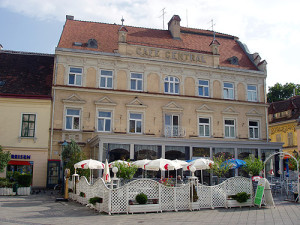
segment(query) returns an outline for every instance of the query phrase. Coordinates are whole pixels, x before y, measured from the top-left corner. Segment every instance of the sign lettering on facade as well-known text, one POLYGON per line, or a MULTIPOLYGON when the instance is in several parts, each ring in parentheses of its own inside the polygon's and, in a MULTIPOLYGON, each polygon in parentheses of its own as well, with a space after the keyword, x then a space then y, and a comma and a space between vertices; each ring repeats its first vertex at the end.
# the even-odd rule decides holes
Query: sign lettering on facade
POLYGON ((203 63, 207 63, 206 62, 204 55, 195 53, 191 53, 178 51, 162 50, 157 49, 153 48, 149 48, 137 47, 136 50, 136 54, 143 57, 157 58, 185 62, 203 63))
POLYGON ((11 157, 11 159, 30 159, 31 157, 31 155, 22 155, 12 154, 11 157))

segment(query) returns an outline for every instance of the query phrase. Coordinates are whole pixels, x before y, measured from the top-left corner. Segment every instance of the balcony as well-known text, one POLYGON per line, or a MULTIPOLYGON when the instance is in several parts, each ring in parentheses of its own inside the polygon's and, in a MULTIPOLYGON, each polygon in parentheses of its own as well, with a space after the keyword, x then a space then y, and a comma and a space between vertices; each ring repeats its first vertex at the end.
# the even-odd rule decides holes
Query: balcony
POLYGON ((185 137, 186 135, 185 129, 183 127, 177 126, 165 126, 165 137, 185 137))

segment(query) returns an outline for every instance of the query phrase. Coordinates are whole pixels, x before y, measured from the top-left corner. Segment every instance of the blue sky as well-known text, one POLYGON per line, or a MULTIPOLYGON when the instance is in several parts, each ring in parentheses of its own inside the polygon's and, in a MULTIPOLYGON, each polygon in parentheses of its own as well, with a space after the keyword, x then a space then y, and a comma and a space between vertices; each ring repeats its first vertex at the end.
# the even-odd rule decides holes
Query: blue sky
POLYGON ((278 82, 283 84, 287 82, 300 83, 299 75, 300 65, 298 61, 300 49, 300 15, 299 11, 300 2, 296 0, 275 0, 269 1, 251 0, 164 0, 65 0, 0 0, 0 42, 5 50, 23 51, 45 53, 54 53, 64 24, 66 15, 72 15, 78 20, 120 24, 123 15, 126 25, 162 29, 163 27, 162 9, 165 8, 165 28, 167 27, 167 23, 175 13, 182 18, 181 25, 201 29, 211 29, 211 22, 213 18, 215 31, 233 35, 239 37, 239 40, 247 45, 251 53, 258 52, 262 59, 266 59, 268 72, 267 86, 271 86, 278 82))

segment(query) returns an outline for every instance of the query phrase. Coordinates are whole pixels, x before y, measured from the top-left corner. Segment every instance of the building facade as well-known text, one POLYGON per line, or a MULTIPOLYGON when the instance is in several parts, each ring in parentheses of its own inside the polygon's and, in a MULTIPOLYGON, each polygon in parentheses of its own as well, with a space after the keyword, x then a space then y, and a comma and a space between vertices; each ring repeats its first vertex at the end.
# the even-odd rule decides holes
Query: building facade
POLYGON ((294 96, 287 100, 275 102, 271 103, 268 110, 269 118, 269 137, 272 142, 283 142, 283 151, 289 153, 293 155, 299 155, 300 145, 299 143, 300 141, 300 96, 294 96))
MULTIPOLYGON (((49 138, 51 109, 51 90, 53 73, 54 59, 54 55, 50 55, 0 50, 0 120, 1 124, 0 129, 0 143, 4 151, 9 151, 11 154, 11 159, 6 170, 32 174, 32 187, 45 187, 46 185, 49 138)), ((0 177, 6 177, 6 171, 0 175, 0 177)))
POLYGON ((135 160, 144 158, 153 159, 161 157, 171 159, 182 159, 186 160, 198 157, 212 157, 215 153, 226 152, 236 158, 243 158, 251 154, 265 158, 273 152, 281 149, 281 144, 268 142, 266 90, 266 64, 257 53, 250 54, 237 37, 212 31, 188 28, 180 26, 180 17, 175 15, 171 19, 168 25, 168 30, 161 30, 74 20, 74 16, 68 16, 56 52, 55 73, 53 89, 54 102, 53 131, 49 159, 59 159, 63 141, 73 139, 82 146, 87 156, 101 161, 121 159, 135 160))

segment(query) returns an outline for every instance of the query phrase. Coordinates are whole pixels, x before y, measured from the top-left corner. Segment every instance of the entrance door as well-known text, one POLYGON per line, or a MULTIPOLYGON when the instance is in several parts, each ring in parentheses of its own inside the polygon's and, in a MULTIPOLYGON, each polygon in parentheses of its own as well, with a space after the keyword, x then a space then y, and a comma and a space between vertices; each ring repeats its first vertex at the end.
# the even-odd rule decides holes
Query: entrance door
POLYGON ((48 160, 47 178, 47 188, 54 188, 54 186, 60 183, 60 160, 48 160))

